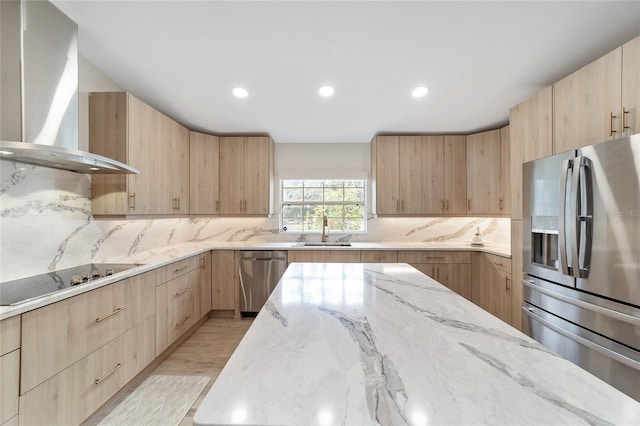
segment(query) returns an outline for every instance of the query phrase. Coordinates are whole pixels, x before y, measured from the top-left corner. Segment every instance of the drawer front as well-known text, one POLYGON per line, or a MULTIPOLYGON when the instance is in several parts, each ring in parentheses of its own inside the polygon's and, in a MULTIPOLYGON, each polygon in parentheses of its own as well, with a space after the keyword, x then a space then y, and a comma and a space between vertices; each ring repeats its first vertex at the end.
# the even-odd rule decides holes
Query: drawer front
POLYGON ((124 282, 120 282, 23 314, 22 322, 22 344, 21 389, 22 394, 123 333, 126 329, 126 312, 124 282))
POLYGON ((496 269, 506 273, 511 273, 511 259, 496 255, 490 254, 484 254, 493 267, 496 269))
POLYGON ((18 349, 4 355, 0 357, 0 423, 4 423, 18 414, 19 389, 20 355, 20 350, 18 349))
POLYGON ((98 349, 20 397, 20 424, 30 425, 35 424, 80 424, 109 399, 133 377, 141 362, 147 362, 149 350, 144 346, 149 344, 149 340, 135 340, 149 330, 149 326, 153 321, 149 319, 98 349))
POLYGON ((199 256, 194 256, 189 258, 178 261, 160 268, 156 270, 157 278, 157 285, 161 285, 169 281, 174 279, 179 276, 199 268, 200 261, 199 260, 199 256))
POLYGON ((471 263, 471 252, 458 252, 448 251, 444 252, 434 251, 398 251, 398 263, 422 264, 420 263, 432 264, 463 263, 471 263))
POLYGON ((17 349, 20 347, 20 336, 21 316, 19 315, 0 321, 0 356, 4 355, 17 349))
POLYGON ((398 252, 390 250, 362 250, 361 253, 361 263, 397 263, 398 259, 398 252))
POLYGON ((156 355, 159 355, 199 320, 199 302, 198 298, 190 298, 177 305, 172 305, 172 309, 170 309, 165 313, 159 313, 156 319, 156 355))
POLYGON ((156 306, 161 298, 161 306, 166 306, 166 311, 174 309, 186 300, 193 298, 199 295, 200 288, 199 281, 199 271, 192 271, 193 272, 183 275, 156 288, 156 306))
POLYGON ((288 263, 297 262, 317 262, 356 263, 360 262, 360 256, 361 252, 358 250, 290 250, 288 253, 288 263))

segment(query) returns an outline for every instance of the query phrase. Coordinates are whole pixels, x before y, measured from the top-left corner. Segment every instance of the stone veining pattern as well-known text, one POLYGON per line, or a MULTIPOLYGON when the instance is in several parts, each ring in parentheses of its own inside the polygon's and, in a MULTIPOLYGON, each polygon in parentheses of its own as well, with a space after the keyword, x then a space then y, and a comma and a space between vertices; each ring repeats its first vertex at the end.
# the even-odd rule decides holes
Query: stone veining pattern
POLYGON ((195 414, 194 423, 198 425, 239 424, 283 425, 335 424, 352 425, 467 425, 471 424, 522 425, 562 424, 581 425, 638 425, 640 420, 640 404, 573 364, 551 353, 536 342, 409 266, 394 264, 330 264, 294 263, 287 271, 195 414))

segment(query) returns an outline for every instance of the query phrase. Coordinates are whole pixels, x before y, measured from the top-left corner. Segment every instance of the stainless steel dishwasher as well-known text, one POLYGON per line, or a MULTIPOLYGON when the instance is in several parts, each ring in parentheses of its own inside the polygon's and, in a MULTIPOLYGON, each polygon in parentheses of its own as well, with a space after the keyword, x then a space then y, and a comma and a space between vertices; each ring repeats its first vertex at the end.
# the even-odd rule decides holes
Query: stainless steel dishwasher
POLYGON ((242 316, 255 316, 260 310, 277 284, 287 268, 287 251, 241 251, 239 259, 240 295, 240 310, 242 316))

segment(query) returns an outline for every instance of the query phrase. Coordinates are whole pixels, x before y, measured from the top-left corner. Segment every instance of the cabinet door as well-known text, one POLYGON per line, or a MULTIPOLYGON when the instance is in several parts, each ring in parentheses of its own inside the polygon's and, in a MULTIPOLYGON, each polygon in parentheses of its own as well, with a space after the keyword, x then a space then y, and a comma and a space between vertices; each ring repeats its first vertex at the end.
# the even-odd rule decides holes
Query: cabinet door
POLYGON ((622 106, 625 112, 624 122, 626 129, 621 128, 623 134, 630 135, 640 133, 640 37, 637 37, 622 46, 622 106))
POLYGON ((200 303, 200 316, 203 317, 209 314, 212 308, 212 265, 211 252, 200 254, 200 303))
POLYGON ((436 266, 436 280, 458 294, 470 300, 471 298, 471 264, 441 264, 436 266))
POLYGON ((446 214, 465 214, 467 210, 467 179, 466 158, 467 154, 466 141, 466 136, 444 136, 443 144, 444 150, 443 171, 445 207, 446 214))
POLYGON ((235 265, 235 252, 227 250, 217 250, 213 252, 212 263, 212 310, 235 310, 235 303, 237 284, 237 277, 235 265))
POLYGON ((620 113, 621 99, 621 86, 622 48, 620 47, 561 80, 554 84, 554 130, 555 152, 559 153, 597 143, 620 136, 619 126, 621 121, 620 113))
POLYGON ((422 157, 421 140, 421 136, 401 136, 399 139, 399 178, 400 214, 417 214, 421 213, 422 207, 422 174, 421 163, 422 157))
POLYGON ((242 214, 244 205, 244 161, 245 141, 245 137, 220 137, 220 214, 242 214))
POLYGON ((524 102, 510 108, 509 126, 510 128, 510 148, 509 146, 510 158, 509 162, 511 187, 510 189, 511 209, 511 219, 522 219, 522 167, 524 155, 524 116, 524 102))
POLYGON ((218 137, 195 132, 190 132, 190 182, 189 186, 190 192, 189 202, 191 214, 219 214, 219 183, 220 175, 219 168, 220 154, 218 137))
POLYGON ((128 214, 163 214, 172 213, 172 206, 169 188, 170 181, 167 175, 168 159, 165 133, 166 129, 166 117, 160 113, 133 96, 128 94, 127 110, 128 114, 128 157, 131 165, 139 169, 141 174, 133 175, 128 175, 129 189, 129 205, 128 214))
POLYGON ((522 277, 523 264, 522 249, 522 240, 523 224, 521 220, 511 220, 511 243, 512 251, 511 274, 512 280, 511 287, 511 325, 517 329, 522 331, 522 317, 521 310, 523 298, 522 277))
POLYGON ((376 145, 376 191, 377 213, 381 215, 395 214, 399 213, 400 194, 399 171, 399 136, 378 136, 375 141, 376 145))
POLYGON ((499 210, 500 186, 500 167, 501 163, 500 150, 500 129, 467 136, 467 214, 497 214, 499 210))
POLYGON ((445 213, 445 209, 444 156, 444 141, 442 136, 426 136, 422 138, 422 149, 421 153, 422 163, 422 212, 426 214, 440 214, 445 213))
POLYGON ((243 213, 250 215, 267 215, 269 212, 269 186, 270 182, 269 169, 269 164, 271 151, 269 137, 247 137, 245 141, 244 160, 244 170, 243 213))
POLYGON ((18 414, 19 398, 20 349, 18 349, 1 356, 0 358, 0 425, 18 414))
POLYGON ((168 169, 166 175, 170 177, 169 187, 170 189, 167 195, 171 198, 172 213, 177 214, 189 214, 189 164, 190 160, 189 145, 189 130, 168 117, 166 118, 168 130, 166 134, 167 136, 170 149, 167 151, 170 156, 168 163, 168 169))
POLYGON ((510 186, 511 182, 510 177, 510 126, 506 126, 500 129, 500 190, 499 213, 506 215, 510 215, 511 201, 510 199, 511 195, 511 190, 510 186))

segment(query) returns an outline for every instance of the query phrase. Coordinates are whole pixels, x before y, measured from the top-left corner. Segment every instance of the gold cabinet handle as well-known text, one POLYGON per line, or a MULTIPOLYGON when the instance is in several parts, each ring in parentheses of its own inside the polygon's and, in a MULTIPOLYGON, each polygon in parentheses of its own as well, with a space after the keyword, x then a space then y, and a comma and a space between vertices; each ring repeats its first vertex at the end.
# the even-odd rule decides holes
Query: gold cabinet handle
POLYGON ((436 266, 436 272, 435 270, 436 280, 439 280, 439 266, 436 266))
POLYGON ((191 289, 192 288, 188 287, 183 290, 179 292, 175 293, 175 297, 177 297, 185 293, 191 289))
POLYGON ((505 276, 505 291, 510 291, 510 278, 507 276, 505 276))
POLYGON ((177 273, 185 270, 190 266, 187 264, 180 268, 176 268, 174 271, 174 273, 177 273))
POLYGON ((397 207, 396 209, 398 213, 401 211, 400 208, 400 201, 398 198, 397 203, 397 207))
POLYGON ((445 200, 443 199, 439 200, 441 201, 441 209, 444 213, 445 209, 445 200))
POLYGON ((135 199, 136 195, 135 192, 129 195, 129 207, 131 210, 135 210, 135 199))
POLYGON ((126 363, 126 361, 118 363, 117 363, 113 369, 107 373, 102 377, 98 379, 95 379, 94 382, 97 385, 111 375, 126 363))
POLYGON ((610 114, 610 136, 613 136, 614 133, 618 133, 616 132, 618 131, 614 130, 614 119, 618 117, 614 115, 612 111, 610 114))
POLYGON ((178 323, 176 323, 176 327, 180 327, 181 326, 188 321, 189 318, 191 318, 191 315, 189 315, 185 317, 184 320, 178 323))
POLYGON ((470 211, 471 209, 471 201, 469 198, 467 201, 467 210, 470 211))
POLYGON ((200 258, 200 267, 203 268, 205 267, 205 258, 206 257, 202 256, 200 258))
POLYGON ((244 200, 244 211, 246 214, 247 210, 247 202, 248 201, 244 200))
POLYGON ((403 213, 405 210, 404 204, 404 200, 402 200, 401 203, 401 209, 403 213))
POLYGON ((218 212, 219 210, 219 200, 216 200, 215 205, 215 211, 218 212))
POLYGON ((177 197, 177 210, 180 210, 181 208, 181 197, 177 197))
POLYGON ((447 198, 445 201, 445 211, 449 211, 449 201, 447 198))
POLYGON ((443 256, 426 256, 426 259, 429 260, 443 260, 446 258, 443 256))
POLYGON ((631 112, 623 107, 622 112, 622 133, 626 132, 626 130, 630 128, 627 124, 628 124, 626 118, 627 120, 628 114, 631 112))
POLYGON ((499 210, 503 210, 504 206, 504 201, 501 197, 499 200, 499 210))
POLYGON ((127 308, 125 307, 119 307, 121 308, 117 308, 112 312, 102 317, 97 318, 96 317, 95 322, 98 323, 112 316, 125 310, 127 308))

